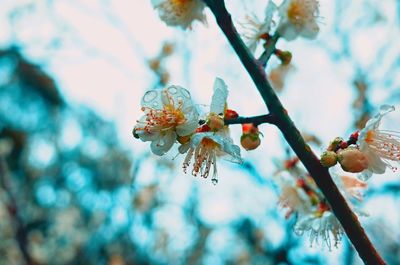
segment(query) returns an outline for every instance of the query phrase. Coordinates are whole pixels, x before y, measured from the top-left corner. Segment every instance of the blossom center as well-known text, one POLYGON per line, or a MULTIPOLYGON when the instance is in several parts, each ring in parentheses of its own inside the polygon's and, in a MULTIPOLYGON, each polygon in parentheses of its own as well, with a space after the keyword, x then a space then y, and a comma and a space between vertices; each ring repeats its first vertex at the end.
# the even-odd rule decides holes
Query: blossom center
POLYGON ((186 119, 185 115, 182 110, 183 102, 179 100, 176 105, 173 99, 167 92, 165 92, 168 102, 169 103, 164 104, 163 109, 155 109, 148 107, 143 107, 142 111, 146 112, 146 118, 145 125, 143 128, 144 132, 150 133, 154 131, 161 131, 161 132, 173 129, 177 126, 185 123, 187 119, 186 119))
POLYGON ((290 2, 290 4, 287 10, 287 15, 290 22, 295 25, 303 26, 308 22, 316 17, 317 7, 318 9, 318 4, 316 1, 304 0, 295 0, 290 2))
POLYGON ((367 143, 371 143, 375 140, 373 140, 375 134, 374 131, 370 130, 371 131, 368 131, 366 135, 365 140, 367 143))
POLYGON ((186 12, 187 12, 190 6, 190 4, 194 1, 192 0, 170 0, 168 4, 168 2, 165 2, 165 6, 169 4, 173 12, 177 15, 181 15, 186 12))

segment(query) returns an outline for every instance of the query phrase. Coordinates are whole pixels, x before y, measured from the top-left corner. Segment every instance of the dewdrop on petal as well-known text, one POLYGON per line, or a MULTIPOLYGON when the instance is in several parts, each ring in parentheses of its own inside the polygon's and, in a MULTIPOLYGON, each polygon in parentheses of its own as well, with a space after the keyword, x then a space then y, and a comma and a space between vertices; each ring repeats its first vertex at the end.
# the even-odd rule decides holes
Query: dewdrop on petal
POLYGON ((356 148, 352 148, 350 147, 345 149, 338 152, 338 160, 343 170, 349 172, 354 173, 358 173, 363 171, 368 168, 369 163, 368 162, 367 158, 361 151, 356 148))
POLYGON ((236 163, 242 163, 239 146, 235 145, 230 136, 227 126, 220 127, 218 122, 215 124, 211 123, 212 126, 216 126, 212 129, 209 125, 209 120, 217 116, 219 120, 220 116, 223 121, 228 93, 227 87, 225 83, 222 79, 216 78, 214 85, 214 91, 210 107, 210 114, 208 115, 207 122, 197 129, 191 137, 190 143, 181 148, 180 152, 183 153, 187 151, 187 153, 183 163, 183 171, 186 173, 190 165, 193 164, 192 169, 192 175, 196 176, 200 174, 203 178, 207 178, 212 170, 212 183, 216 185, 218 181, 217 174, 217 158, 221 156, 227 156, 230 161, 236 163))
POLYGON ((196 130, 198 123, 198 113, 191 99, 190 93, 184 88, 177 86, 171 86, 162 90, 150 90, 146 92, 142 99, 141 103, 144 114, 134 127, 133 134, 135 138, 139 138, 143 141, 151 141, 151 151, 157 155, 162 155, 169 151, 169 150, 176 141, 178 137, 186 136, 191 134, 196 130))
POLYGON ((151 0, 153 8, 157 10, 159 14, 160 19, 164 21, 168 26, 177 26, 183 29, 191 28, 192 23, 196 20, 205 23, 206 19, 204 12, 205 4, 202 0, 151 0))

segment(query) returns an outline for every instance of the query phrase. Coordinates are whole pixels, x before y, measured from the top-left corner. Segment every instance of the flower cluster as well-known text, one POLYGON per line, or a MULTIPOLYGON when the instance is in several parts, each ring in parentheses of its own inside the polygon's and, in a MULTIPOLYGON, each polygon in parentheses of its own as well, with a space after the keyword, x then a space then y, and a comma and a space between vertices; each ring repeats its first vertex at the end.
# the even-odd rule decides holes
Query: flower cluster
POLYGON ((383 174, 389 168, 396 171, 398 169, 392 164, 400 161, 400 132, 384 130, 379 129, 380 124, 383 117, 390 112, 394 111, 394 106, 383 105, 377 115, 368 121, 365 127, 360 132, 356 132, 351 135, 348 142, 339 137, 333 140, 321 157, 321 163, 327 167, 333 167, 338 161, 344 171, 355 173, 360 173, 359 178, 363 180, 369 179, 373 173, 378 174, 383 174))
MULTIPOLYGON (((275 175, 276 181, 280 189, 280 195, 278 203, 281 207, 287 209, 285 217, 288 218, 293 215, 296 217, 296 223, 294 229, 297 235, 308 234, 311 246, 315 243, 326 245, 330 251, 333 246, 337 247, 344 232, 342 227, 332 212, 331 208, 311 177, 305 170, 298 165, 299 159, 295 158, 284 161, 284 166, 275 175)), ((349 201, 362 199, 362 191, 367 187, 366 183, 352 176, 340 175, 332 171, 331 173, 336 184, 343 195, 349 201)))
POLYGON ((242 34, 245 39, 250 50, 254 53, 258 44, 262 41, 268 41, 271 35, 271 30, 274 28, 280 36, 289 41, 296 39, 299 36, 310 39, 314 39, 317 35, 319 31, 317 20, 319 16, 319 3, 315 0, 286 0, 278 7, 271 1, 269 1, 264 12, 264 20, 260 20, 254 16, 246 16, 244 21, 241 23, 242 29, 242 34), (277 12, 279 19, 279 23, 275 23, 274 16, 277 12))
POLYGON ((180 27, 184 29, 191 28, 192 23, 196 20, 200 21, 204 23, 206 21, 204 13, 205 3, 201 0, 152 0, 152 4, 154 8, 158 11, 160 19, 165 22, 169 26, 176 26, 180 27))
POLYGON ((178 149, 181 154, 186 154, 183 164, 183 169, 185 174, 192 163, 191 173, 195 176, 200 175, 207 179, 212 169, 212 180, 215 185, 217 182, 217 169, 216 165, 217 157, 227 155, 231 162, 241 163, 242 159, 240 153, 240 148, 234 144, 230 136, 229 129, 224 123, 224 119, 232 117, 234 111, 227 109, 228 88, 222 79, 216 78, 214 85, 214 92, 211 103, 209 112, 201 119, 199 114, 191 98, 189 91, 179 86, 171 86, 162 90, 151 90, 146 92, 141 103, 144 116, 139 120, 133 130, 134 136, 144 141, 151 141, 151 151, 157 155, 163 155, 169 151, 175 143, 180 144, 178 149))

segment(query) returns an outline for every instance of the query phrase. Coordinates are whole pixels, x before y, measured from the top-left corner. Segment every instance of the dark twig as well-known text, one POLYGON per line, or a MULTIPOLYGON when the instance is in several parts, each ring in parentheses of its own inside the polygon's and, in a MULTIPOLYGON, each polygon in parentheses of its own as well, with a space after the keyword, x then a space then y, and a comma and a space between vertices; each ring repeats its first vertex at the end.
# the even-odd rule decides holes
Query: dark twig
POLYGON ((274 124, 276 123, 276 119, 274 115, 268 114, 264 115, 248 117, 240 117, 232 119, 225 119, 225 125, 239 124, 252 123, 256 126, 257 126, 264 123, 274 124))
POLYGON ((264 46, 265 48, 264 52, 262 54, 258 60, 260 64, 264 67, 265 67, 271 56, 275 51, 276 49, 276 44, 280 37, 277 31, 273 36, 268 39, 264 46))
POLYGON ((288 143, 302 162, 310 174, 329 203, 333 212, 340 222, 344 230, 359 254, 364 263, 376 265, 385 264, 366 234, 357 217, 352 211, 344 198, 333 181, 327 169, 321 165, 318 158, 307 144, 285 110, 276 94, 267 80, 264 68, 254 57, 250 52, 237 32, 233 24, 232 19, 226 8, 223 0, 204 0, 211 10, 214 15, 219 26, 225 35, 252 79, 263 99, 270 113, 276 116, 278 126, 288 143))

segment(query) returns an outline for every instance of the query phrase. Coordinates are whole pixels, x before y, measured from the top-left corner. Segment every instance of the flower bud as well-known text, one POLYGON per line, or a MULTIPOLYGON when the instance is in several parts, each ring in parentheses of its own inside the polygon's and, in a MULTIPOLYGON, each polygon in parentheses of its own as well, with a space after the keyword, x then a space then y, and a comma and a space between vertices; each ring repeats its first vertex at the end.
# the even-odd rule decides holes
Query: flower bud
POLYGON ((359 150, 355 148, 346 148, 338 153, 338 160, 343 170, 349 172, 354 173, 358 173, 368 168, 368 164, 369 164, 366 156, 359 150))
POLYGON ((240 141, 243 148, 247 150, 247 151, 256 149, 260 144, 261 142, 258 134, 243 134, 241 137, 240 141))
POLYGON ((236 111, 230 109, 226 109, 225 112, 224 118, 227 119, 231 119, 238 118, 239 115, 238 114, 236 111))
POLYGON ((335 139, 331 141, 327 149, 327 151, 333 151, 337 150, 337 147, 344 141, 343 138, 339 137, 336 137, 335 139))
POLYGON ((278 50, 278 48, 275 53, 277 57, 282 61, 280 62, 284 65, 288 65, 291 62, 292 56, 291 52, 287 51, 278 50))
POLYGON ((328 167, 328 168, 333 166, 336 165, 338 158, 337 154, 335 152, 331 151, 325 151, 321 156, 320 162, 324 167, 328 167))
POLYGON ((241 137, 241 143, 242 147, 246 149, 247 151, 256 149, 260 144, 261 142, 260 137, 260 133, 258 129, 254 124, 250 123, 248 124, 242 124, 242 131, 243 133, 241 137))
POLYGON ((224 126, 224 121, 223 117, 222 117, 218 115, 212 114, 209 118, 208 122, 208 126, 214 131, 217 131, 223 128, 224 126))
POLYGON ((242 130, 243 134, 259 134, 259 131, 257 126, 256 126, 252 123, 244 123, 246 124, 242 124, 242 130))

